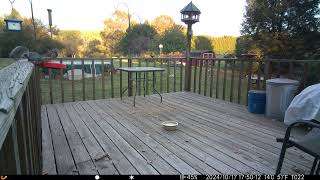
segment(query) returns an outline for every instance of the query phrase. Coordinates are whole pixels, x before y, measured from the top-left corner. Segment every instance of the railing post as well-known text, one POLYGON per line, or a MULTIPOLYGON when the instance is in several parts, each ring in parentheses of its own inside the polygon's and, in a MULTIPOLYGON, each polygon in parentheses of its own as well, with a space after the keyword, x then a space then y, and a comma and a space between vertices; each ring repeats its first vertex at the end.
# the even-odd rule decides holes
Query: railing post
POLYGON ((86 99, 86 93, 85 90, 86 92, 85 85, 85 73, 84 75, 85 71, 85 68, 84 70, 85 66, 84 63, 84 59, 81 60, 82 64, 81 68, 82 72, 82 91, 83 101, 87 100, 86 99))
MULTIPOLYGON (((61 93, 61 98, 63 104, 64 102, 64 81, 63 83, 64 79, 63 74, 63 69, 60 69, 60 77, 61 75, 60 79, 61 93)), ((63 60, 61 58, 60 63, 63 64, 63 60)))
POLYGON ((53 104, 53 97, 52 90, 53 92, 52 87, 52 79, 51 78, 52 74, 51 70, 52 72, 51 68, 48 68, 48 75, 49 87, 49 91, 50 103, 53 104))
POLYGON ((104 61, 102 58, 101 63, 101 68, 102 78, 101 76, 102 85, 101 83, 102 89, 102 98, 105 99, 105 79, 104 74, 105 76, 104 70, 105 72, 104 65, 104 61))
POLYGON ((270 68, 270 61, 267 59, 263 60, 265 61, 264 72, 264 86, 266 89, 266 81, 270 78, 269 74, 270 68))
POLYGON ((191 60, 190 56, 191 46, 191 41, 192 33, 191 24, 188 24, 187 38, 187 42, 186 59, 185 76, 185 91, 191 91, 191 60))
POLYGON ((242 86, 242 81, 243 71, 244 61, 242 57, 240 60, 239 78, 238 81, 238 96, 237 100, 238 104, 241 104, 242 86))
POLYGON ((92 60, 92 85, 93 95, 93 99, 94 101, 96 96, 95 87, 95 79, 96 69, 94 60, 92 60))
POLYGON ((75 102, 75 94, 74 79, 74 59, 72 59, 71 62, 71 69, 72 83, 71 81, 72 89, 72 102, 75 102))
POLYGON ((230 95, 230 102, 233 102, 233 98, 234 86, 234 80, 235 68, 235 64, 236 62, 234 58, 232 61, 232 67, 231 80, 230 95))
POLYGON ((20 158, 19 155, 19 149, 17 137, 17 130, 16 123, 16 119, 13 119, 13 121, 11 127, 13 146, 14 155, 16 168, 16 172, 18 175, 21 174, 20 158))
POLYGON ((246 100, 246 105, 248 105, 248 93, 251 89, 251 79, 252 73, 253 59, 248 59, 249 63, 248 61, 248 81, 247 85, 246 100))

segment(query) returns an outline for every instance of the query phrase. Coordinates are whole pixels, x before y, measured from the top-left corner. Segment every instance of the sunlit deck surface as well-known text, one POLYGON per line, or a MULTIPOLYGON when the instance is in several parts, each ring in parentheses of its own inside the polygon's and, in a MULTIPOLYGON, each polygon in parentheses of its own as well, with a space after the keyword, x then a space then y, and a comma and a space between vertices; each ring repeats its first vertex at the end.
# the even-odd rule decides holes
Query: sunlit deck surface
MULTIPOLYGON (((163 94, 164 100, 161 104, 158 95, 143 97, 137 97, 136 107, 133 107, 133 98, 99 100, 49 105, 42 106, 43 152, 43 174, 214 174, 220 173, 237 174, 251 173, 258 174, 274 174, 278 160, 281 144, 276 142, 276 137, 283 137, 285 130, 283 123, 248 113, 245 106, 240 105, 191 93, 178 92, 174 93, 163 94), (166 131, 161 126, 161 121, 174 120, 180 123, 177 131, 166 131)), ((313 161, 311 157, 296 149, 289 149, 283 166, 282 173, 289 174, 308 173, 313 161)), ((301 132, 295 131, 296 136, 301 132)))

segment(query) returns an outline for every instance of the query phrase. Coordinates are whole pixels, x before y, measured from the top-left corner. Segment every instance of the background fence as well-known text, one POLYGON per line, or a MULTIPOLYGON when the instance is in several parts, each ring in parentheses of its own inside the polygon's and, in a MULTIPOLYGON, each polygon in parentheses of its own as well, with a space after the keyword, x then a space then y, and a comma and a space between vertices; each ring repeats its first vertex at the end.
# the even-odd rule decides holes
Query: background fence
MULTIPOLYGON (((247 92, 252 89, 260 90, 265 89, 267 79, 278 77, 290 78, 299 80, 301 83, 300 89, 304 88, 306 85, 318 83, 320 79, 316 70, 319 65, 319 61, 315 60, 285 60, 267 59, 269 60, 225 58, 220 59, 216 58, 212 59, 191 58, 191 91, 206 96, 223 99, 228 101, 246 105, 247 103, 247 92)), ((124 67, 128 67, 128 58, 85 59, 70 59, 64 58, 56 60, 62 63, 68 64, 68 70, 56 70, 42 71, 41 80, 41 95, 43 104, 90 100, 120 97, 121 91, 128 86, 128 73, 117 71, 117 68, 124 67)), ((132 67, 161 67, 166 70, 160 73, 156 73, 156 88, 162 93, 166 93, 180 91, 184 91, 185 71, 185 58, 132 58, 132 67)), ((138 84, 137 94, 141 95, 143 92, 142 82, 138 84)), ((153 93, 151 83, 147 84, 147 94, 153 93)), ((148 78, 152 79, 152 73, 147 73, 148 78)), ((134 94, 135 88, 132 89, 134 94)))

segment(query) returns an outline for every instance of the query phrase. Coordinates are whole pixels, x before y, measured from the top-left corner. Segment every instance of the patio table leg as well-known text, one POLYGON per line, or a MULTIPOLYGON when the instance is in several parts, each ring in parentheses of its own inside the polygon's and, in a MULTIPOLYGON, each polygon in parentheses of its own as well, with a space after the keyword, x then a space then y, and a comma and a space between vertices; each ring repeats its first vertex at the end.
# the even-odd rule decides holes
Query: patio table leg
POLYGON ((154 94, 155 86, 155 80, 156 76, 155 78, 155 72, 153 70, 153 92, 154 94))
POLYGON ((144 72, 143 84, 144 92, 144 98, 146 94, 146 72, 144 72))
POLYGON ((134 73, 136 74, 136 87, 134 95, 134 106, 135 108, 135 103, 136 95, 138 88, 138 72, 134 73))
POLYGON ((127 85, 128 91, 128 98, 130 93, 129 92, 131 87, 130 86, 130 72, 127 73, 128 77, 127 85))
POLYGON ((153 93, 155 93, 155 92, 159 95, 161 99, 161 104, 162 102, 162 96, 155 88, 156 79, 155 72, 153 72, 153 93))

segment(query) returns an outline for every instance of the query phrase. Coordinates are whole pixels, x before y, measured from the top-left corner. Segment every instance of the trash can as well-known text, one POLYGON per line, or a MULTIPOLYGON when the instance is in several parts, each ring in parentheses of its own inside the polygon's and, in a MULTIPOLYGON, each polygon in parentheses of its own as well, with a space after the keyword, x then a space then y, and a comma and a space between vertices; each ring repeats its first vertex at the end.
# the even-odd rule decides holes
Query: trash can
POLYGON ((266 81, 266 116, 272 118, 280 120, 283 120, 285 112, 295 95, 298 88, 299 82, 295 80, 287 79, 277 78, 275 79, 270 79, 266 81))
POLYGON ((257 90, 250 90, 248 93, 248 111, 252 113, 259 114, 263 114, 265 113, 266 97, 266 93, 265 91, 257 90))

